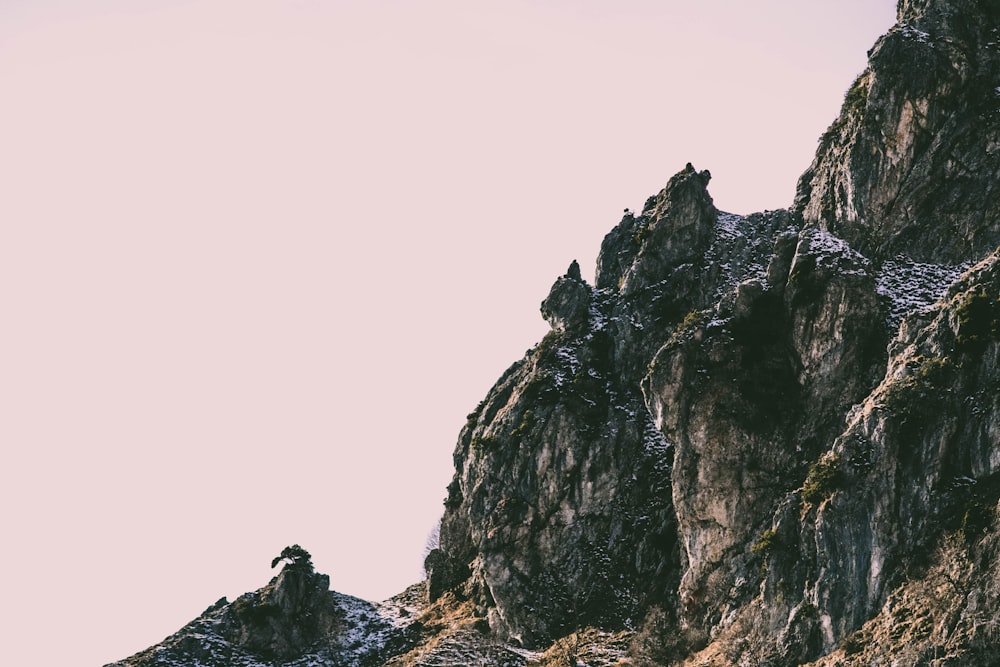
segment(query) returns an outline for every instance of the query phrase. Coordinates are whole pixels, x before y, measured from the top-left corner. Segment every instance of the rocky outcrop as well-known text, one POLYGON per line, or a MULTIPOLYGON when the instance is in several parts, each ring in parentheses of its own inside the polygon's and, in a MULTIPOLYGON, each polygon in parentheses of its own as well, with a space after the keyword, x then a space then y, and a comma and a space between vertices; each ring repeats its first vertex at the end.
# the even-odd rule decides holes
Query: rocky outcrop
POLYGON ((337 607, 329 592, 329 576, 312 573, 311 568, 288 566, 276 578, 260 591, 241 596, 229 607, 230 615, 222 633, 238 647, 267 658, 287 659, 299 657, 321 639, 333 633, 340 621, 337 607))
POLYGON ((196 619, 158 645, 107 667, 140 667, 155 666, 214 667, 278 665, 376 665, 407 650, 417 642, 421 626, 415 622, 417 607, 405 593, 385 603, 375 604, 330 591, 328 576, 314 572, 306 552, 296 547, 305 557, 286 564, 280 573, 261 589, 243 595, 231 602, 223 598, 211 606, 196 619))
POLYGON ((541 310, 543 316, 555 330, 564 331, 577 329, 584 326, 588 323, 592 298, 592 291, 582 278, 578 263, 574 260, 571 264, 566 275, 558 279, 552 288, 549 295, 542 303, 541 310))
MULTIPOLYGON (((961 503, 937 490, 964 478, 989 488, 993 468, 950 468, 955 461, 996 458, 992 408, 970 398, 998 369, 950 361, 920 369, 932 350, 913 356, 912 346, 934 321, 957 323, 955 280, 1000 242, 997 214, 997 9, 990 3, 944 1, 900 4, 900 23, 872 49, 870 66, 850 90, 840 117, 823 139, 791 211, 738 216, 717 212, 707 191, 709 175, 688 165, 636 215, 628 213, 602 244, 594 289, 568 274, 556 282, 542 309, 554 332, 502 378, 461 434, 442 538, 442 555, 457 568, 467 566, 466 590, 491 616, 495 630, 534 645, 570 627, 636 622, 652 607, 662 607, 688 637, 686 652, 708 642, 705 655, 750 627, 758 640, 728 654, 764 656, 778 664, 798 664, 830 650, 875 615, 914 557, 941 538, 961 503), (908 424, 932 409, 948 437, 919 432, 880 407, 913 364, 952 399, 946 405, 905 398, 908 424), (584 596, 609 582, 630 602, 615 606, 605 594, 596 613, 584 596), (653 475, 637 471, 634 461, 652 445, 664 453, 653 475), (652 513, 639 510, 642 497, 659 499, 652 513), (649 548, 650 529, 671 552, 649 548), (625 553, 652 554, 653 559, 622 560, 625 553), (937 319, 925 310, 939 300, 937 319), (649 418, 656 428, 635 429, 649 418)), ((993 292, 980 284, 977 302, 992 303, 993 292)), ((962 279, 984 275, 980 265, 962 279)))
POLYGON ((636 326, 617 310, 621 304, 572 277, 559 278, 545 306, 556 329, 503 377, 469 419, 454 455, 458 472, 449 490, 441 532, 441 561, 430 572, 429 589, 433 596, 440 589, 438 571, 471 573, 463 589, 489 618, 492 629, 501 635, 531 646, 562 635, 583 623, 620 626, 635 614, 650 593, 667 594, 677 570, 668 565, 676 559, 669 489, 670 449, 646 416, 636 385, 626 385, 619 355, 629 351, 628 343, 611 332, 636 326), (651 576, 639 586, 638 572, 651 576), (578 307, 589 304, 584 317, 578 307))
POLYGON ((637 215, 628 213, 602 244, 595 289, 586 284, 573 267, 555 283, 541 310, 553 329, 542 342, 503 376, 463 429, 455 456, 457 474, 449 490, 439 552, 435 554, 428 588, 433 597, 446 588, 445 579, 461 570, 471 575, 461 588, 476 601, 498 634, 533 647, 587 624, 616 629, 634 624, 652 606, 674 599, 681 571, 671 483, 673 444, 655 427, 640 390, 640 381, 657 350, 732 285, 751 276, 764 277, 766 259, 780 230, 792 224, 788 213, 761 214, 748 218, 717 212, 707 191, 709 174, 687 166, 637 215))
MULTIPOLYGON (((1000 287, 996 253, 968 271, 931 310, 916 311, 905 319, 884 356, 875 353, 878 336, 877 299, 861 258, 841 244, 837 271, 828 277, 822 296, 810 298, 817 339, 803 338, 795 322, 792 280, 807 233, 803 231, 781 306, 770 311, 771 341, 788 341, 770 350, 748 350, 744 307, 692 329, 661 350, 644 384, 650 408, 668 436, 677 443, 673 479, 674 501, 684 548, 684 576, 680 584, 681 621, 716 638, 698 658, 716 664, 721 645, 727 654, 769 659, 768 664, 796 665, 834 649, 888 605, 901 581, 920 577, 928 557, 944 541, 959 539, 972 551, 984 533, 991 533, 1000 489, 1000 398, 1000 287), (748 357, 758 363, 770 360, 771 370, 751 377, 787 378, 784 391, 775 392, 773 403, 753 401, 755 389, 738 375, 748 357), (826 322, 855 327, 839 331, 822 326, 826 322), (873 383, 871 371, 879 367, 884 375, 873 383), (769 403, 787 410, 762 413, 769 403), (792 358, 782 366, 779 346, 792 358)), ((741 285, 733 302, 761 303, 769 290, 741 285)), ((972 590, 991 590, 995 570, 989 566, 978 584, 965 583, 973 605, 972 590)), ((1000 640, 979 630, 977 651, 1000 640)), ((954 610, 940 612, 935 622, 946 623, 954 610)))
POLYGON ((676 445, 673 478, 674 501, 683 540, 684 575, 679 591, 685 615, 693 623, 708 628, 719 622, 734 594, 733 587, 738 579, 750 587, 735 596, 737 601, 751 592, 754 579, 743 575, 753 557, 746 547, 770 522, 772 512, 783 496, 802 483, 807 466, 840 431, 845 413, 875 385, 879 365, 883 362, 886 337, 873 278, 866 271, 867 262, 844 243, 819 230, 808 229, 793 237, 783 236, 769 267, 767 280, 755 279, 739 284, 703 318, 680 332, 657 354, 643 383, 647 404, 664 436, 676 445))
POLYGON ((814 163, 799 181, 795 207, 807 223, 816 224, 846 239, 853 247, 878 260, 900 253, 924 261, 957 263, 971 256, 981 256, 1000 244, 1000 81, 1000 7, 991 0, 901 0, 898 10, 898 24, 872 48, 868 67, 848 91, 841 115, 823 136, 814 163))
POLYGON ((996 507, 1000 463, 1000 267, 996 254, 972 269, 950 289, 942 304, 932 311, 907 318, 894 342, 884 381, 852 413, 845 432, 835 441, 828 457, 836 472, 828 497, 806 519, 815 560, 825 566, 817 571, 806 594, 818 605, 824 644, 829 648, 878 611, 890 587, 917 562, 925 559, 944 533, 969 527, 970 511, 996 507), (844 585, 850 583, 852 596, 843 595, 844 585))
POLYGON ((994 0, 903 0, 898 6, 899 22, 871 51, 869 66, 848 93, 840 116, 825 134, 791 209, 740 216, 716 210, 708 189, 710 174, 688 164, 635 214, 628 211, 602 242, 593 286, 585 281, 575 260, 540 305, 551 332, 505 372, 468 419, 454 452, 455 475, 448 489, 438 547, 427 558, 426 607, 417 620, 326 591, 328 581, 295 561, 263 590, 214 606, 188 628, 126 664, 476 664, 574 664, 600 636, 618 646, 638 627, 626 665, 663 665, 923 664, 992 665, 1000 649, 1000 634, 993 615, 1000 593, 1000 248, 1000 6, 994 0))

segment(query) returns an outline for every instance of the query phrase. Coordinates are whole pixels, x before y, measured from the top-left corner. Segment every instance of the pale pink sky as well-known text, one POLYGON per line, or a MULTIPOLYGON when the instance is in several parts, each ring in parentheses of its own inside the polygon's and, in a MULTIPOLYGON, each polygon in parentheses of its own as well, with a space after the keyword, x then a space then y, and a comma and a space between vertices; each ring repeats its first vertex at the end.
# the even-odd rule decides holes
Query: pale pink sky
POLYGON ((440 514, 454 441, 466 417, 498 375, 547 331, 536 309, 553 281, 575 257, 590 273, 602 238, 628 207, 636 209, 688 161, 714 173, 710 189, 720 209, 740 212, 784 207, 871 44, 895 18, 893 0, 680 1, 258 0, 5 0, 0 6, 0 437, 3 448, 2 486, 5 664, 100 665, 165 638, 224 594, 231 598, 267 583, 270 561, 287 543, 301 543, 339 591, 383 599, 418 579, 424 539, 440 514))

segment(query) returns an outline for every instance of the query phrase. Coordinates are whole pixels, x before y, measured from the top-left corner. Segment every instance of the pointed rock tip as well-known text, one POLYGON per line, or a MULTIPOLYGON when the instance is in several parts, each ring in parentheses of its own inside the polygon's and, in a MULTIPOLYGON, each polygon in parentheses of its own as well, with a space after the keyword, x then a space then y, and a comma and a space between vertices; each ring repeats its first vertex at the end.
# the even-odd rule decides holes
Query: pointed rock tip
POLYGON ((702 178, 706 184, 711 178, 711 173, 707 169, 700 172, 694 167, 692 163, 688 162, 682 171, 677 174, 676 176, 696 174, 702 178))
POLYGON ((583 279, 578 262, 573 259, 566 274, 557 278, 548 295, 541 305, 541 312, 544 318, 555 329, 564 330, 578 327, 587 322, 591 298, 591 289, 583 279))
POLYGON ((676 174, 674 178, 696 175, 701 178, 704 184, 707 185, 711 178, 711 174, 709 170, 703 170, 699 172, 689 161, 685 166, 684 169, 676 174))
POLYGON ((574 259, 569 266, 566 275, 566 277, 570 278, 575 280, 582 281, 582 276, 580 267, 576 259, 574 259))

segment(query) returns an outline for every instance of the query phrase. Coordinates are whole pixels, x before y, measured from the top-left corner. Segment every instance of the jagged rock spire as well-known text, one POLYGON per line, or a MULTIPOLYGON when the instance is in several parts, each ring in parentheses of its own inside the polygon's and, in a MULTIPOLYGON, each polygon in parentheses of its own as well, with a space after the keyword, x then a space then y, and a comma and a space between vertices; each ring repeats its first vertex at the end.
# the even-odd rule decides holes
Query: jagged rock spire
POLYGON ((561 330, 573 329, 587 323, 591 299, 591 288, 582 278, 580 267, 577 261, 573 260, 568 268, 567 273, 556 280, 547 297, 541 304, 541 313, 554 329, 561 330))
POLYGON ((571 263, 567 271, 566 276, 567 277, 574 280, 581 281, 583 280, 579 264, 575 258, 571 263))
POLYGON ((648 199, 640 216, 626 213, 617 227, 604 238, 598 259, 596 285, 599 289, 610 288, 633 293, 643 290, 651 280, 658 280, 667 267, 689 261, 704 251, 711 238, 718 213, 707 190, 711 175, 708 170, 698 171, 688 162, 684 169, 673 176, 658 194, 648 199))

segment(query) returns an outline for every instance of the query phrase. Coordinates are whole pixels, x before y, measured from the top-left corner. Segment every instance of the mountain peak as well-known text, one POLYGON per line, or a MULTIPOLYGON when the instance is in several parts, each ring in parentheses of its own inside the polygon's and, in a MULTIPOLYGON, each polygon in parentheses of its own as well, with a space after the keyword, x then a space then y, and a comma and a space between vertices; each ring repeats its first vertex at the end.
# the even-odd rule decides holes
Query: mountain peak
POLYGON ((847 92, 840 115, 822 137, 814 161, 798 182, 795 207, 807 223, 818 225, 844 238, 857 248, 879 259, 901 254, 918 260, 958 262, 971 255, 983 255, 1000 243, 1000 189, 993 187, 1000 173, 1000 5, 992 0, 907 0, 899 4, 899 23, 870 50, 869 65, 847 92))
POLYGON ((289 562, 262 588, 245 594, 230 603, 225 597, 209 607, 196 619, 155 646, 107 667, 213 667, 281 665, 344 665, 379 664, 389 656, 397 654, 411 647, 420 627, 414 623, 422 607, 422 590, 415 587, 384 603, 372 603, 331 591, 328 576, 314 571, 305 561, 289 562))
POLYGON ((500 377, 460 430, 437 546, 424 559, 429 582, 378 605, 334 593, 300 545, 288 546, 271 564, 286 564, 270 584, 231 603, 221 600, 176 635, 120 665, 374 666, 489 665, 814 665, 930 664, 938 659, 971 667, 995 666, 1000 644, 994 611, 1000 606, 1000 48, 997 0, 903 0, 899 23, 873 46, 868 66, 847 92, 841 113, 822 138, 791 209, 739 215, 718 211, 708 190, 711 174, 687 164, 636 214, 629 210, 602 241, 594 287, 584 281, 574 260, 540 306, 553 329, 500 377))

